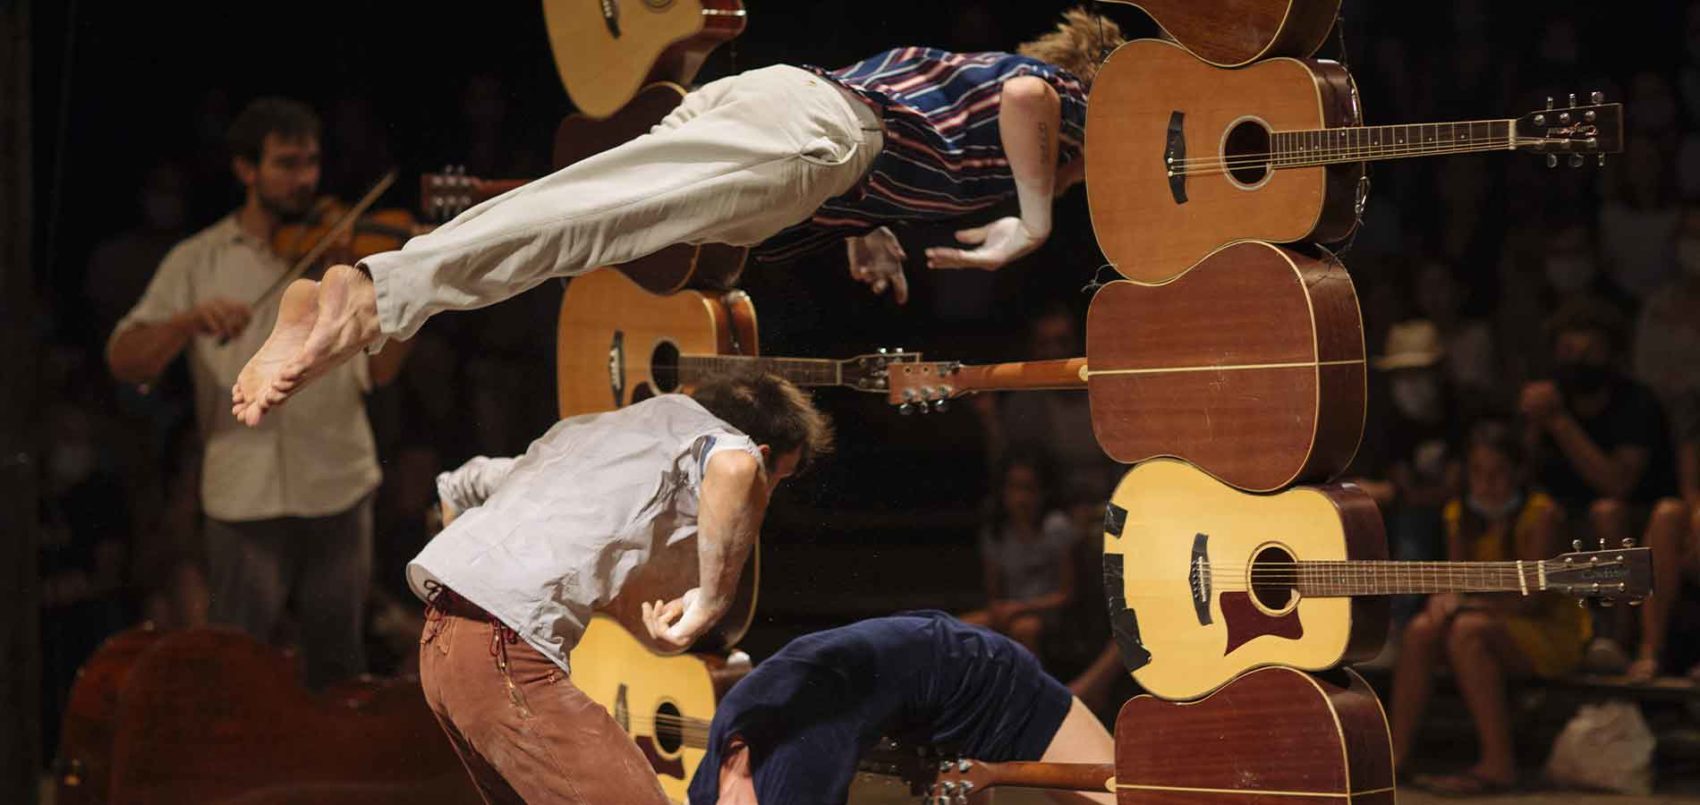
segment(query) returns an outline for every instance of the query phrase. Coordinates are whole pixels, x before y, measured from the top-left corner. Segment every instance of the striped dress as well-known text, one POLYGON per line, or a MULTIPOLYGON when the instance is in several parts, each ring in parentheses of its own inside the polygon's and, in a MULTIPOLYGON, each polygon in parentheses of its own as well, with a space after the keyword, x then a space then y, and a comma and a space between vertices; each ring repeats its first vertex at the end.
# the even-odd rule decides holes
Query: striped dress
POLYGON ((1015 195, 1015 185, 1001 142, 998 114, 1002 83, 1027 74, 1045 79, 1061 97, 1059 164, 1082 156, 1087 90, 1079 79, 1053 65, 1028 57, 996 52, 962 54, 913 46, 890 50, 838 70, 804 67, 843 86, 864 99, 884 120, 884 148, 860 183, 845 194, 827 200, 810 219, 783 230, 757 247, 753 255, 762 262, 779 262, 799 257, 889 223, 949 220, 989 208, 1015 195))

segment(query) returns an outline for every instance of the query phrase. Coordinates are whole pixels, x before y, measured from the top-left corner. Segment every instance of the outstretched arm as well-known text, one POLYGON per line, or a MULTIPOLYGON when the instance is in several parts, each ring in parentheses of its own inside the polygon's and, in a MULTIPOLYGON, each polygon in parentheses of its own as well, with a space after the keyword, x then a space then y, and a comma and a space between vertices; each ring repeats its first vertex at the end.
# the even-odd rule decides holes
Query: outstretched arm
POLYGON ((928 267, 996 269, 1038 248, 1049 236, 1052 224, 1052 202, 1057 189, 1057 140, 1061 119, 1061 101, 1056 91, 1043 78, 1022 75, 1003 84, 999 110, 999 124, 1002 143, 1016 187, 1021 214, 955 233, 959 242, 976 247, 968 250, 939 247, 927 250, 928 267))
POLYGON ((439 474, 436 480, 443 525, 447 527, 460 513, 482 504, 496 489, 511 471, 516 459, 478 456, 471 459, 457 469, 439 474))
POLYGON ((711 455, 703 476, 698 522, 699 587, 673 602, 645 602, 642 607, 643 618, 651 635, 663 648, 675 652, 685 650, 726 614, 734 598, 740 574, 756 542, 768 502, 767 474, 759 459, 741 450, 724 450, 711 455))

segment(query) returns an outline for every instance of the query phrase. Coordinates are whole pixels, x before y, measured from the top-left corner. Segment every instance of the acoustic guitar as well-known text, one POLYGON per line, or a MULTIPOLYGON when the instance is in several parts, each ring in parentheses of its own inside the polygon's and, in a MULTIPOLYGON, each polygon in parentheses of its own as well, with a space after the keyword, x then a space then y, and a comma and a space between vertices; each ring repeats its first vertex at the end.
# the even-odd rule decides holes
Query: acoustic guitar
POLYGON ((1230 485, 1252 491, 1273 491, 1299 481, 1323 481, 1345 469, 1355 453, 1363 430, 1366 392, 1362 325, 1352 279, 1333 257, 1249 241, 1223 247, 1171 282, 1155 285, 1122 280, 1105 284, 1094 296, 1087 315, 1085 359, 976 366, 934 362, 901 363, 887 367, 891 401, 907 410, 928 410, 953 397, 981 390, 1087 388, 1097 441, 1111 458, 1128 464, 1164 456, 1183 458, 1230 485))
POLYGON ((1114 636, 1125 665, 1147 692, 1166 699, 1185 700, 1207 694, 1245 670, 1275 664, 1315 671, 1369 658, 1384 645, 1388 615, 1386 595, 1450 592, 1550 592, 1606 599, 1641 599, 1649 594, 1651 549, 1635 547, 1565 554, 1551 560, 1488 562, 1388 562, 1381 515, 1368 495, 1355 485, 1297 487, 1274 495, 1251 495, 1224 485, 1183 462, 1158 458, 1133 467, 1114 490, 1105 521, 1103 574, 1114 636))
POLYGON ((1214 0, 1205 4, 1194 0, 1111 0, 1141 8, 1181 45, 1204 61, 1223 67, 1237 67, 1265 58, 1283 56, 1304 57, 1312 55, 1324 41, 1338 14, 1340 0, 1214 0))
POLYGON ((728 656, 702 652, 662 657, 653 651, 613 618, 594 615, 569 659, 573 683, 591 699, 604 706, 633 739, 654 768, 665 793, 680 803, 706 751, 709 727, 718 701, 750 668, 748 656, 739 651, 728 656))
POLYGON ((690 289, 663 296, 649 292, 619 272, 599 271, 573 279, 563 296, 558 330, 557 357, 560 416, 565 417, 611 410, 660 394, 689 390, 706 377, 731 370, 756 369, 780 375, 803 387, 840 386, 867 392, 884 393, 890 367, 920 360, 919 354, 892 350, 842 360, 759 356, 759 337, 754 303, 740 290, 717 295, 690 289))
MULTIPOLYGON (((680 84, 657 83, 645 87, 630 102, 606 119, 593 119, 581 114, 567 115, 555 131, 552 162, 556 171, 646 134, 678 105, 687 92, 680 84)), ((652 293, 668 294, 686 287, 730 288, 740 275, 749 249, 719 244, 676 244, 634 261, 613 267, 652 293)), ((505 193, 521 190, 530 180, 512 179, 488 179, 467 175, 464 169, 447 168, 441 173, 421 175, 420 212, 436 221, 447 221, 475 205, 505 193)))
POLYGON ((1549 108, 1510 119, 1363 127, 1355 88, 1346 69, 1330 61, 1277 58, 1232 70, 1211 66, 1171 42, 1138 39, 1117 49, 1098 72, 1087 113, 1086 172, 1092 224, 1102 250, 1125 278, 1156 282, 1174 277, 1223 244, 1243 240, 1336 242, 1352 233, 1368 195, 1364 161, 1474 152, 1522 150, 1546 154, 1549 166, 1565 155, 1573 166, 1621 149, 1621 107, 1593 92, 1588 105, 1549 108))
POLYGON ((1324 804, 1347 802, 1393 803, 1395 787, 1390 736, 1383 708, 1368 685, 1349 668, 1317 675, 1279 666, 1248 671, 1198 702, 1168 702, 1145 693, 1124 703, 1116 721, 1114 763, 1060 762, 990 762, 961 758, 886 759, 883 766, 863 769, 902 777, 929 802, 975 802, 996 786, 1091 792, 1114 792, 1122 805, 1158 803, 1288 802, 1324 804))
POLYGON ((718 45, 739 35, 747 24, 741 0, 543 0, 544 21, 557 69, 565 89, 578 110, 595 119, 614 116, 647 84, 662 80, 684 85, 691 84, 708 54, 718 45))

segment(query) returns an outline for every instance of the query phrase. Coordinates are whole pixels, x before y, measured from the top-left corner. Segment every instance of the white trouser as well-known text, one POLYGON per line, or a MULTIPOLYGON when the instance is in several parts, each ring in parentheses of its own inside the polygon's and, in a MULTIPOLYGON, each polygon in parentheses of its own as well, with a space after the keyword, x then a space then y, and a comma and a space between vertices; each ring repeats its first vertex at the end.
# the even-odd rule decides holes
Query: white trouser
POLYGON ((876 114, 832 83, 797 67, 774 66, 715 81, 693 92, 651 132, 474 207, 433 232, 411 239, 401 250, 374 255, 362 261, 375 281, 380 323, 384 336, 409 338, 437 311, 480 308, 522 293, 551 277, 578 275, 601 266, 623 264, 678 243, 757 244, 788 226, 807 220, 825 200, 849 190, 865 174, 884 144, 876 114))

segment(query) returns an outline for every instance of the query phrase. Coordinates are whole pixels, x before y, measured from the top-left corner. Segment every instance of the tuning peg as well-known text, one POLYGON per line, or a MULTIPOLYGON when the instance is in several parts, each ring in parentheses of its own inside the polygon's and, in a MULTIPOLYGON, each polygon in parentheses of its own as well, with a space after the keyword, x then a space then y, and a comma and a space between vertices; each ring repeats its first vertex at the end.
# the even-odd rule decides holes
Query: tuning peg
POLYGON ((1546 154, 1546 166, 1550 168, 1555 168, 1558 163, 1558 158, 1556 154, 1546 154))
POLYGON ((907 416, 912 415, 915 411, 915 405, 906 402, 899 405, 898 408, 899 415, 907 416))
POLYGON ((1626 548, 1631 548, 1635 547, 1635 538, 1625 538, 1621 540, 1621 547, 1626 548))
POLYGON ((1577 97, 1576 93, 1569 93, 1568 98, 1568 105, 1572 107, 1577 106, 1577 97))
POLYGON ((948 399, 941 399, 933 402, 933 411, 942 413, 948 411, 950 406, 948 399))
POLYGON ((1572 153, 1569 158, 1569 163, 1570 167, 1575 168, 1581 167, 1584 162, 1584 157, 1580 154, 1576 154, 1572 153))
POLYGON ((1545 107, 1548 110, 1552 110, 1554 107, 1554 100, 1553 96, 1546 96, 1546 100, 1545 107))
POLYGON ((1590 102, 1597 105, 1603 103, 1605 99, 1604 92, 1596 90, 1590 93, 1590 102))
POLYGON ((1575 539, 1571 542, 1573 550, 1578 551, 1583 551, 1583 544, 1581 539, 1575 539))
POLYGON ((1645 601, 1645 597, 1637 597, 1629 600, 1630 606, 1639 606, 1643 605, 1645 601))
POLYGON ((1600 605, 1603 607, 1613 607, 1615 604, 1615 600, 1610 598, 1604 598, 1600 600, 1600 605))
POLYGON ((1604 153, 1600 153, 1597 158, 1599 166, 1604 166, 1606 163, 1606 156, 1604 153))
MULTIPOLYGON (((973 764, 968 758, 959 758, 957 761, 957 768, 959 772, 965 773, 972 769, 973 764)), ((971 784, 965 784, 971 786, 971 784)))
POLYGON ((1569 112, 1561 112, 1558 119, 1559 125, 1569 125, 1571 121, 1571 117, 1569 112))
POLYGON ((1576 601, 1578 608, 1586 608, 1586 599, 1578 598, 1576 601))

